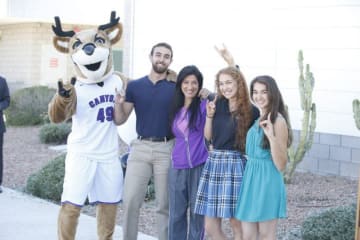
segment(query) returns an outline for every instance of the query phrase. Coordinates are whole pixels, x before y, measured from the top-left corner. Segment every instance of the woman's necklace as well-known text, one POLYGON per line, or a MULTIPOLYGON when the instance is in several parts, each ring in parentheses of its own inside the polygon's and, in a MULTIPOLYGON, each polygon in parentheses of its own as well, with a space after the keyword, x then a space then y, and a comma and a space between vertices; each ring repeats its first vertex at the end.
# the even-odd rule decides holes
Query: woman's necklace
POLYGON ((230 103, 229 104, 229 111, 232 113, 236 111, 237 109, 237 104, 233 103, 234 104, 230 103))

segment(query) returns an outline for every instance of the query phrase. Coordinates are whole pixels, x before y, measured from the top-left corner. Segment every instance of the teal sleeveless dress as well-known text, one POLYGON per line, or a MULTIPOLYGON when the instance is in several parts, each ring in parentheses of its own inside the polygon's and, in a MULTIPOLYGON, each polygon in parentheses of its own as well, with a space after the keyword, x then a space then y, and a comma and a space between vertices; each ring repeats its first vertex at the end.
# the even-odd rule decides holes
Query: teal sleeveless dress
POLYGON ((261 222, 286 217, 286 191, 282 173, 277 169, 273 162, 271 154, 269 149, 262 149, 261 144, 264 133, 257 120, 249 130, 247 134, 246 143, 246 149, 247 161, 239 198, 237 202, 235 217, 241 221, 250 222, 261 222))

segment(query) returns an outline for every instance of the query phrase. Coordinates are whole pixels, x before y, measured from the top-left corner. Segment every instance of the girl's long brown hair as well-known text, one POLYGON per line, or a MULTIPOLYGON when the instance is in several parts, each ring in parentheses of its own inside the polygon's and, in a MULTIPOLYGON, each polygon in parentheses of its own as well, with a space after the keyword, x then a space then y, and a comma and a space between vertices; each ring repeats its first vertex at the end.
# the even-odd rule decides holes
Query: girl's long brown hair
MULTIPOLYGON (((268 92, 269 105, 266 112, 260 120, 261 121, 266 119, 269 113, 271 113, 270 118, 271 122, 274 123, 279 113, 283 116, 286 122, 288 130, 288 139, 287 144, 288 148, 291 145, 293 137, 289 118, 287 110, 285 105, 280 91, 275 80, 271 76, 263 75, 264 76, 259 76, 252 80, 250 86, 251 98, 253 101, 253 91, 255 83, 259 83, 265 85, 268 92)), ((264 137, 262 143, 262 147, 267 149, 271 147, 268 139, 264 133, 264 137)))
POLYGON ((241 152, 245 152, 246 139, 246 135, 252 121, 252 107, 249 96, 248 87, 244 77, 240 70, 234 67, 228 67, 223 69, 222 69, 217 73, 215 82, 217 94, 220 97, 224 97, 220 91, 219 84, 219 79, 220 75, 225 74, 229 75, 236 81, 237 85, 236 102, 237 108, 235 112, 233 112, 233 117, 237 120, 237 125, 235 147, 241 151, 241 152))

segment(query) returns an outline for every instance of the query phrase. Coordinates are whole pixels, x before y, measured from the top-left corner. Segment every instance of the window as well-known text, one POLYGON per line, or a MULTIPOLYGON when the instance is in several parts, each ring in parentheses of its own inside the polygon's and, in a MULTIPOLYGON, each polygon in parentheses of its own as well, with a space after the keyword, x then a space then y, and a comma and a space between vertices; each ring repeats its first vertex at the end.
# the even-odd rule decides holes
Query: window
POLYGON ((113 50, 113 58, 114 70, 117 71, 122 72, 123 70, 123 51, 121 50, 113 50))

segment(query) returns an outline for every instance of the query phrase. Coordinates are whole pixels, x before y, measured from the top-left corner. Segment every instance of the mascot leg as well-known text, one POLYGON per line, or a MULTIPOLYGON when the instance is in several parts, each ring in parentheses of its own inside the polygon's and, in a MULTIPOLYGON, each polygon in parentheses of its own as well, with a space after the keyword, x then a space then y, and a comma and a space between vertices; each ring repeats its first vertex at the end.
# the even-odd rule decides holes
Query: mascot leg
POLYGON ((71 204, 63 204, 61 207, 58 218, 58 236, 59 240, 74 240, 75 238, 76 230, 81 209, 80 207, 75 206, 71 204))
POLYGON ((116 219, 117 209, 117 204, 98 204, 97 207, 97 228, 99 240, 110 240, 114 239, 112 237, 114 232, 116 219))

